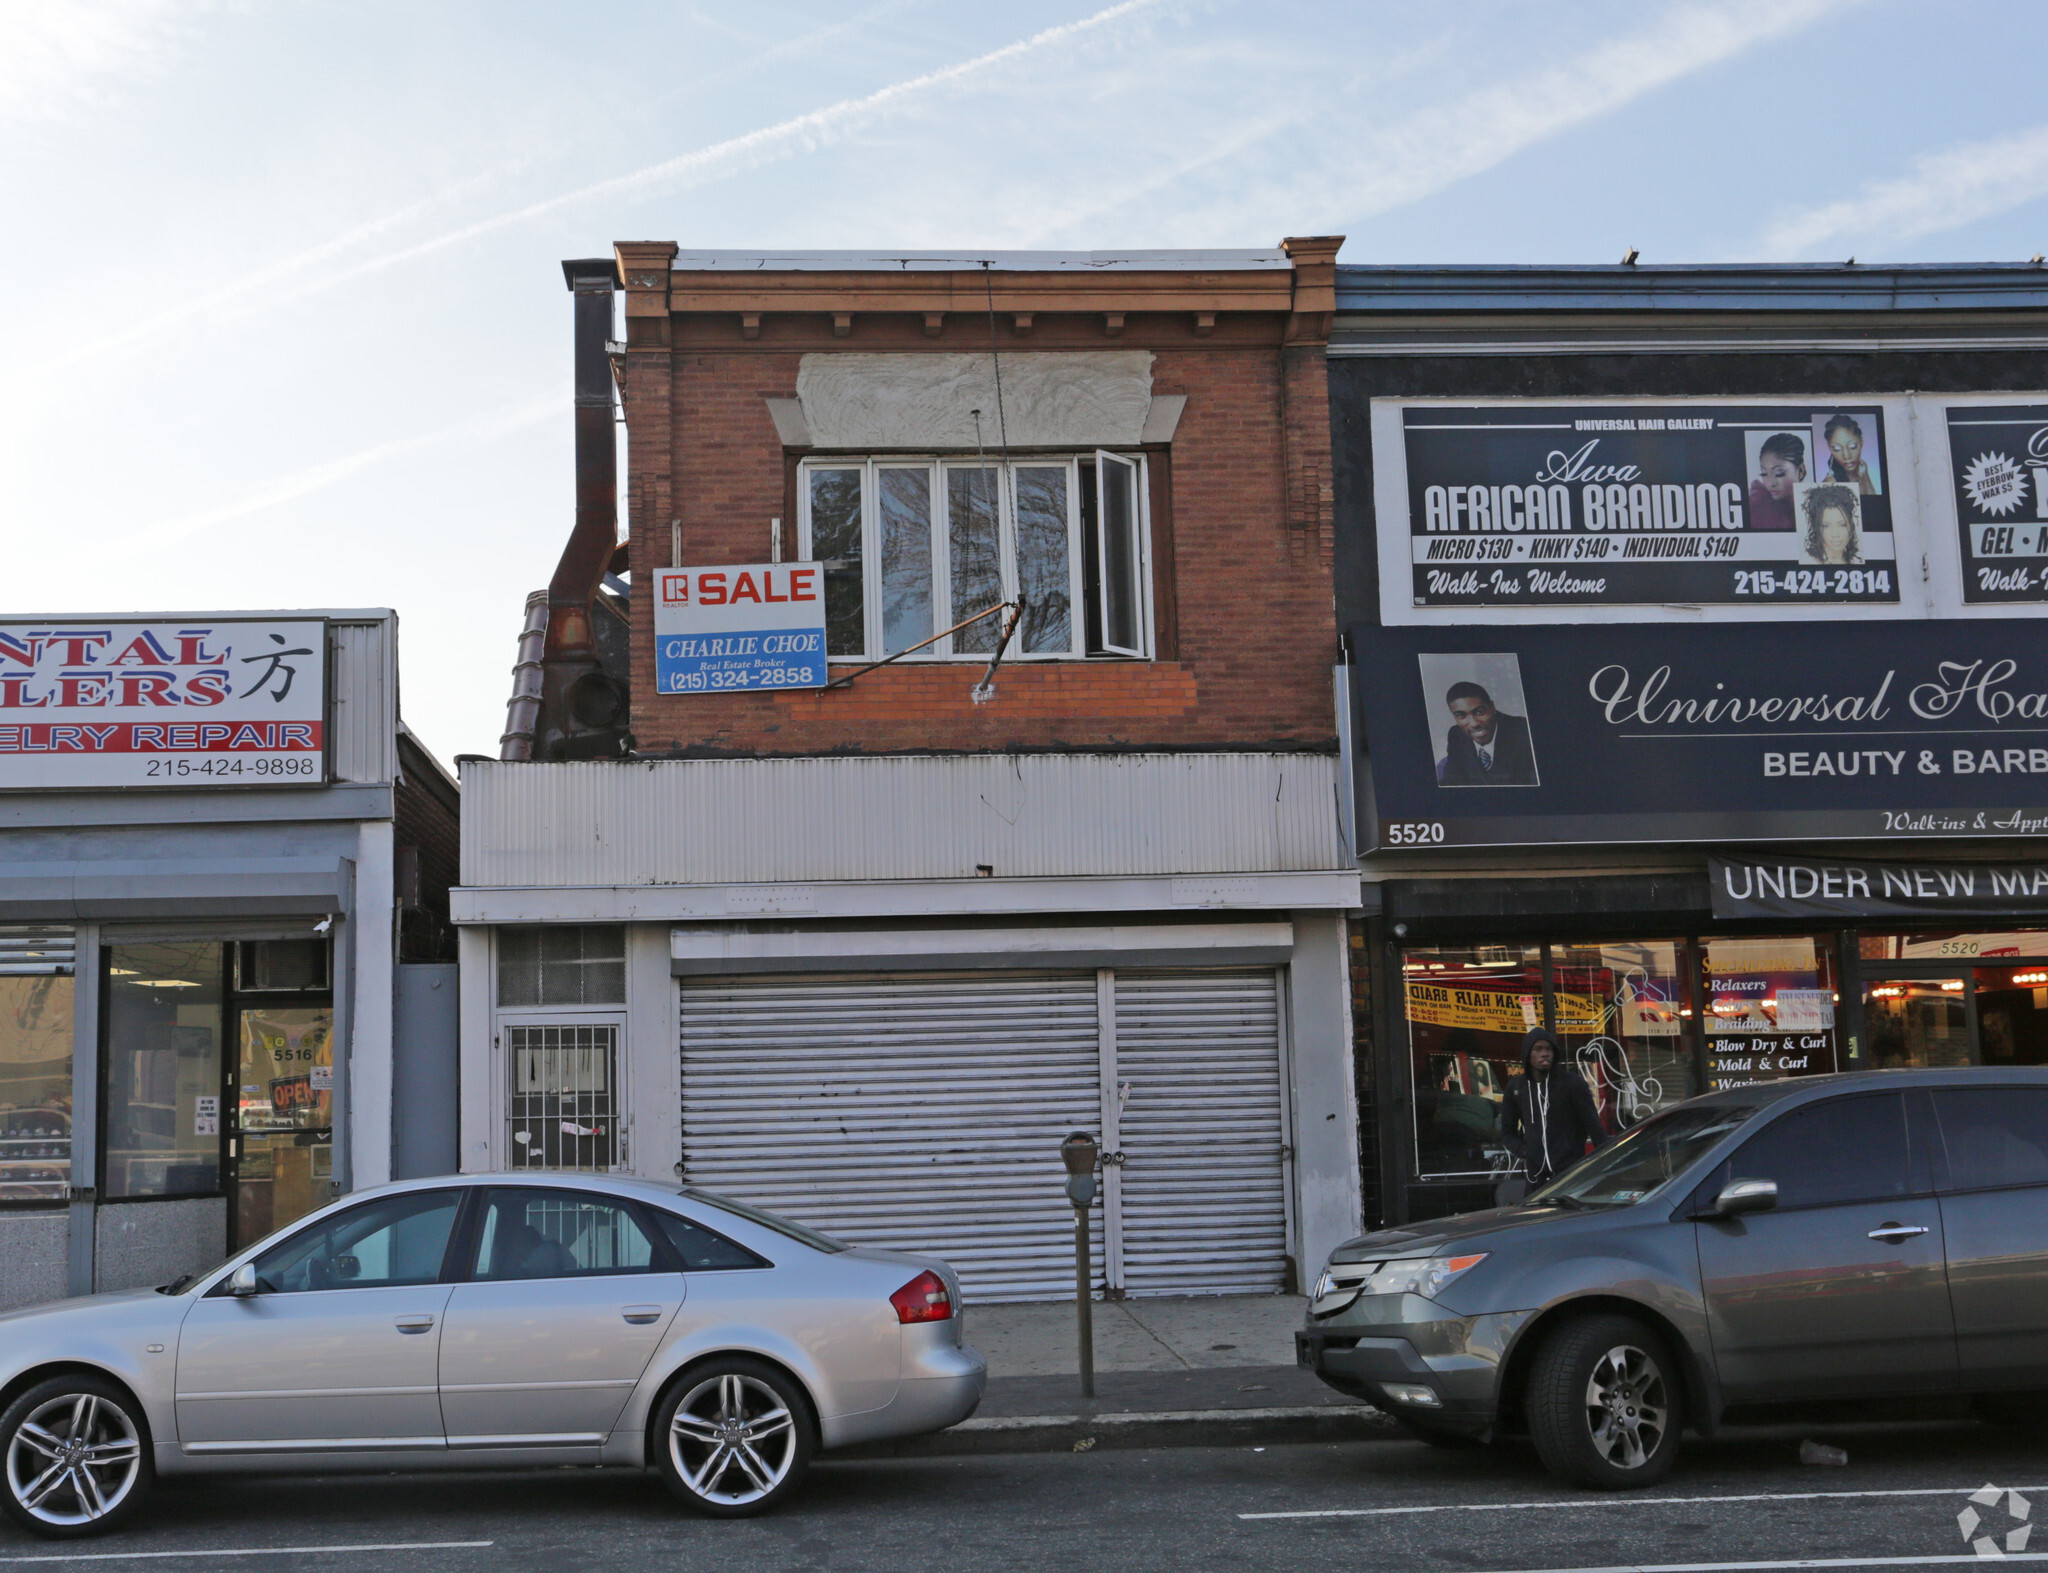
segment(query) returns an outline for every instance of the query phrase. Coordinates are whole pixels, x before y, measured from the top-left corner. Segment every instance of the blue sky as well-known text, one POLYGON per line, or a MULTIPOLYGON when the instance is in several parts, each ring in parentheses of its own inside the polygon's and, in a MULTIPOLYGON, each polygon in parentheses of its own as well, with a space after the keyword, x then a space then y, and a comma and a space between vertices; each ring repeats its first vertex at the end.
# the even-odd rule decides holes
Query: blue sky
POLYGON ((0 508, 9 612, 391 604, 402 613, 404 708, 437 753, 495 752, 523 594, 545 582, 572 518, 568 302, 557 264, 627 238, 673 239, 693 248, 1266 246, 1289 234, 1344 233, 1346 262, 1611 262, 1633 244, 1646 260, 2022 260, 2048 247, 2048 8, 2034 0, 1756 0, 1403 3, 956 3, 616 5, 9 0, 0 9, 0 204, 14 240, 0 259, 0 508))

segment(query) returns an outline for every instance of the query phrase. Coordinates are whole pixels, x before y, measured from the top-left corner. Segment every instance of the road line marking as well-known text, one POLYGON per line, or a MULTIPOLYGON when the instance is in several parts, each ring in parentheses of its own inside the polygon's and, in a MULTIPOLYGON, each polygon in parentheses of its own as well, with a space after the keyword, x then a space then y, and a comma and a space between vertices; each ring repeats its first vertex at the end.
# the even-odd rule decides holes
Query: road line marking
POLYGON ((22 1556, 0 1555, 0 1565, 164 1559, 180 1559, 377 1552, 488 1548, 495 1544, 489 1540, 469 1541, 369 1543, 268 1547, 263 1548, 109 1552, 22 1556))
POLYGON ((1762 1573, 1766 1570, 1786 1570, 1939 1565, 1981 1563, 1989 1560, 2030 1562, 2048 1559, 2048 1553, 2011 1553, 1987 1559, 1973 1552, 1961 1554, 1910 1556, 1881 1556, 1664 1564, 1633 1564, 1596 1568, 1515 1570, 1511 1573, 1762 1573))
MULTIPOLYGON (((1366 1508, 1249 1513, 1237 1513, 1239 1520, 1273 1520, 1406 1515, 1453 1512, 1656 1505, 1687 1505, 1949 1495, 1968 1495, 1982 1486, 1940 1487, 1656 1498, 1619 1493, 1605 1497, 1498 1503, 1409 1505, 1366 1508)), ((2012 1488, 2024 1492, 2048 1491, 2048 1486, 2031 1485, 2012 1488)), ((1791 1566, 1795 1564, 1756 1564, 1756 1566, 1791 1566)), ((1725 1564, 1731 1568, 1748 1564, 1725 1564)))

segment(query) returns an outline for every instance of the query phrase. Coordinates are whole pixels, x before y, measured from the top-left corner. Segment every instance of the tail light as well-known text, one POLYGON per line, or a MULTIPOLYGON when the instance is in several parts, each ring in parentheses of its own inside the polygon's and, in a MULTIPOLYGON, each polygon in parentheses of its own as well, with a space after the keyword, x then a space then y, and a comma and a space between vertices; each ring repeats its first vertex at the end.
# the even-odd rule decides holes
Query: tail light
POLYGON ((950 1294, 944 1282, 935 1272, 927 1270, 892 1294, 890 1300, 902 1325, 947 1320, 955 1314, 950 1294))

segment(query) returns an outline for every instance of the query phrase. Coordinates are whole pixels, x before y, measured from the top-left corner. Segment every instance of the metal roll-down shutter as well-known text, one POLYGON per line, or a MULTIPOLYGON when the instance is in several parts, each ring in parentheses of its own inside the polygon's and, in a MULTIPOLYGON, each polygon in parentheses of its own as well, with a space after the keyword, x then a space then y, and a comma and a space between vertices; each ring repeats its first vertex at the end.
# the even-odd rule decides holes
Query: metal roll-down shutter
POLYGON ((1280 1016, 1276 973, 1265 971, 1116 972, 1114 980, 1114 1058, 1118 1097, 1119 1194, 1121 1282, 1132 1295, 1279 1292, 1285 1283, 1289 1162, 1284 1116, 1280 1016))
POLYGON ((982 973, 859 975, 684 982, 681 992, 683 1172, 689 1182, 767 1207, 850 1242, 938 1254, 958 1269, 968 1296, 1013 1300, 1071 1295, 1073 1226, 1057 1156, 1058 1141, 1072 1130, 1098 1130, 1101 1120, 1097 974, 982 973))

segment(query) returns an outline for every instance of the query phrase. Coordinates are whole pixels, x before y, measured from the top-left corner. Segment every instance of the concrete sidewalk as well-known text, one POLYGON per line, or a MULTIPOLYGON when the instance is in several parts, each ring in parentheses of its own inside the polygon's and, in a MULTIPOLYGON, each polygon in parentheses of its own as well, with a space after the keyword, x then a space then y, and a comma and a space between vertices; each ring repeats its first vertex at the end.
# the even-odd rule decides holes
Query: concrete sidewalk
POLYGON ((989 1360, 990 1378, 984 1401, 971 1419, 943 1433, 877 1449, 898 1456, 1125 1447, 1255 1445, 1392 1437, 1400 1434, 1382 1412, 1337 1392, 1294 1364, 1293 1331, 1304 1321, 1306 1300, 1294 1295, 1134 1298, 1094 1303, 1095 1397, 1080 1396, 1076 1310, 1071 1303, 966 1306, 965 1338, 989 1360))

